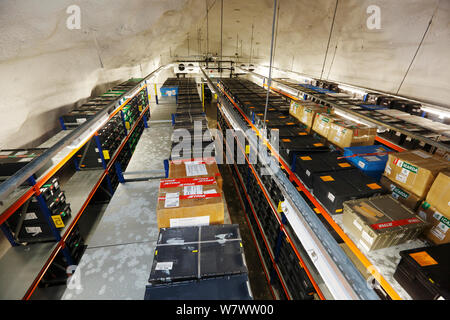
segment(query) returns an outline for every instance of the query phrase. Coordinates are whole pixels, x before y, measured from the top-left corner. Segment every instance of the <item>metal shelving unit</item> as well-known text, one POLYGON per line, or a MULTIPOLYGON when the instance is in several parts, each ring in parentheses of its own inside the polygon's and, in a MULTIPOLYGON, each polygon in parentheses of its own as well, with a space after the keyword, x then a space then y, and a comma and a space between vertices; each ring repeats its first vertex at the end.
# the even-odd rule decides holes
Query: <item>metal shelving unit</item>
MULTIPOLYGON (((392 276, 396 264, 398 260, 396 253, 402 250, 425 245, 425 243, 419 240, 411 243, 381 250, 374 253, 364 253, 345 231, 338 217, 328 213, 320 203, 303 184, 284 159, 280 157, 277 151, 265 140, 272 155, 266 168, 283 168, 272 174, 273 180, 282 192, 284 200, 279 204, 286 218, 288 227, 281 227, 282 231, 288 236, 297 238, 304 248, 296 251, 299 259, 303 259, 305 267, 310 270, 308 274, 313 283, 317 281, 320 290, 322 283, 329 290, 330 295, 325 294, 320 298, 345 299, 377 299, 381 297, 389 299, 410 299, 409 295, 396 282, 392 276), (366 269, 368 274, 363 276, 357 269, 354 264, 318 218, 318 214, 322 215, 326 221, 336 232, 366 269), (365 279, 370 275, 372 286, 365 279), (382 264, 384 259, 385 264, 389 264, 389 268, 382 264)), ((231 128, 244 132, 250 127, 257 133, 261 135, 260 129, 256 127, 227 93, 214 83, 204 74, 208 81, 210 88, 218 94, 220 103, 218 107, 220 112, 227 120, 231 128)), ((250 144, 252 144, 251 137, 246 137, 250 144)), ((292 245, 295 249, 295 241, 289 241, 292 245)))
MULTIPOLYGON (((139 125, 147 125, 150 105, 140 108, 139 116, 126 126, 126 135, 107 163, 105 160, 101 149, 99 153, 102 160, 102 167, 91 170, 77 170, 68 181, 61 185, 61 189, 65 191, 67 202, 71 204, 72 214, 70 218, 56 236, 56 242, 47 242, 25 245, 13 245, 0 260, 0 277, 2 285, 0 292, 0 299, 29 299, 47 270, 57 255, 62 252, 70 265, 71 257, 65 243, 94 195, 106 178, 109 191, 114 192, 110 182, 110 175, 116 170, 115 165, 121 153, 126 152, 131 152, 128 142, 139 125)), ((143 91, 147 92, 147 81, 163 67, 160 67, 151 74, 137 82, 135 86, 113 101, 92 118, 73 130, 63 130, 44 143, 40 147, 49 148, 43 155, 35 159, 6 181, 0 187, 2 200, 0 208, 0 224, 4 223, 19 208, 29 199, 33 196, 40 196, 40 187, 56 174, 87 142, 97 135, 97 131, 118 113, 137 95, 143 91), (35 184, 31 187, 25 187, 13 188, 17 183, 25 179, 29 173, 33 174, 46 163, 51 163, 50 167, 36 179, 35 184)))

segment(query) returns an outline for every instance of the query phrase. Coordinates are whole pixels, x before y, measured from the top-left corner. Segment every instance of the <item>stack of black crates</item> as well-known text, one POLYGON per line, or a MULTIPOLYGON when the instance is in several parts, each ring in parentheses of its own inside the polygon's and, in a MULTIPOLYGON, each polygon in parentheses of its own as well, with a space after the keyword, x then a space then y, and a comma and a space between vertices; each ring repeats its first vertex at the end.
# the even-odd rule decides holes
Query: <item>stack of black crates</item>
POLYGON ((159 234, 149 280, 150 284, 146 286, 145 300, 252 300, 252 295, 248 280, 247 269, 238 225, 212 225, 208 226, 202 226, 171 228, 161 228, 159 234))
POLYGON ((201 99, 200 99, 195 79, 191 78, 168 78, 163 85, 163 87, 177 87, 177 107, 176 112, 172 115, 172 119, 174 130, 172 137, 171 156, 171 160, 206 158, 214 157, 216 152, 214 142, 211 134, 208 128, 208 124, 201 99))

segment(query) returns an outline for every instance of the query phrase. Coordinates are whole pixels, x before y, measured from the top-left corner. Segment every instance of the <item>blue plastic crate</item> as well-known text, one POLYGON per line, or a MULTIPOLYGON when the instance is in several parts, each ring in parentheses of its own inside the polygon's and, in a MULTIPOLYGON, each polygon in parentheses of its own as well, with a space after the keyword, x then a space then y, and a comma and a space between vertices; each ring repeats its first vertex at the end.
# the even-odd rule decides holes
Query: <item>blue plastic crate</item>
POLYGON ((388 152, 393 152, 393 150, 384 146, 378 145, 372 145, 370 146, 364 146, 352 147, 344 148, 344 152, 343 156, 346 157, 355 155, 359 154, 360 156, 345 158, 347 161, 351 163, 358 168, 367 175, 375 179, 379 180, 381 176, 385 169, 386 163, 388 159, 388 154, 380 155, 381 154, 368 155, 368 154, 388 152))
POLYGON ((389 108, 383 106, 377 105, 361 104, 360 106, 365 109, 368 110, 385 110, 389 108))

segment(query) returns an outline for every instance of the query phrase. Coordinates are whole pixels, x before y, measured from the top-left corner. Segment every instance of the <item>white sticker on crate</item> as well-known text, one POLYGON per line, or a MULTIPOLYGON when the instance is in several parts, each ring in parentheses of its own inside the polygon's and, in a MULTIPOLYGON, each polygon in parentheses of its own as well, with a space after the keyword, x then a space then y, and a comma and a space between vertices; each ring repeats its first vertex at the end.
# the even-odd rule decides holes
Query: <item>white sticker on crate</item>
POLYGON ((374 239, 373 237, 369 235, 366 231, 363 231, 362 233, 362 237, 365 241, 371 245, 373 243, 374 239))
POLYGON ((208 216, 199 216, 199 217, 179 218, 170 219, 170 226, 171 228, 176 227, 183 227, 196 226, 209 225, 210 223, 210 217, 208 216))
POLYGON ((42 233, 42 229, 39 227, 25 227, 25 231, 30 234, 33 234, 33 236, 38 235, 36 234, 42 233))
POLYGON ((193 186, 185 186, 183 189, 184 196, 185 195, 194 195, 203 194, 203 186, 201 185, 195 185, 193 186))
POLYGON ((385 171, 388 175, 391 174, 391 168, 388 164, 385 168, 385 171))
POLYGON ((192 176, 207 175, 207 170, 205 164, 200 164, 196 162, 185 162, 186 175, 188 176, 192 176))
POLYGON ((173 266, 173 262, 158 262, 155 267, 155 270, 172 270, 173 266))
POLYGON ((328 196, 328 197, 333 203, 335 199, 335 196, 331 193, 329 191, 328 196))
POLYGON ((177 192, 175 193, 166 193, 165 198, 165 208, 178 207, 179 205, 179 193, 177 192))
POLYGON ((360 231, 362 230, 362 226, 359 224, 357 220, 353 220, 353 223, 356 228, 360 231))
POLYGON ((87 119, 85 118, 77 118, 76 121, 78 124, 81 124, 87 121, 87 119))
POLYGON ((32 220, 37 219, 37 216, 35 212, 28 212, 30 213, 26 213, 25 218, 25 220, 32 220))
POLYGON ((358 166, 364 169, 365 167, 365 163, 361 161, 358 161, 358 166))
POLYGON ((361 240, 363 239, 359 240, 359 244, 367 251, 370 251, 370 248, 361 240))
POLYGON ((311 174, 309 170, 305 170, 307 171, 305 172, 307 176, 311 176, 309 175, 311 174))
POLYGON ((442 241, 445 237, 445 235, 446 234, 442 233, 436 226, 431 229, 431 233, 440 240, 442 241))
POLYGON ((366 160, 370 162, 382 161, 381 160, 379 157, 375 156, 364 156, 366 157, 362 157, 366 160))

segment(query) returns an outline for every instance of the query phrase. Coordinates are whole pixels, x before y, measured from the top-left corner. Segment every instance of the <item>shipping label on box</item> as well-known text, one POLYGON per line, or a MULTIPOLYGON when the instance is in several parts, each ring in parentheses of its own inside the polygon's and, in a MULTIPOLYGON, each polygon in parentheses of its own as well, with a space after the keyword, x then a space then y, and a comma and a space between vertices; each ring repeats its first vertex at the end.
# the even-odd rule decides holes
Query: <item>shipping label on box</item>
POLYGON ((222 193, 214 177, 198 177, 194 178, 168 179, 161 179, 157 207, 157 219, 159 228, 178 226, 216 224, 224 223, 224 206, 222 193))
POLYGON ((220 189, 222 190, 223 180, 216 162, 214 158, 205 158, 207 159, 197 160, 187 159, 181 160, 171 161, 169 167, 169 178, 183 178, 187 177, 210 176, 214 176, 217 182, 220 189))
POLYGON ((398 184, 407 191, 413 193, 420 198, 424 198, 428 191, 437 174, 444 169, 448 168, 449 162, 435 155, 427 155, 423 152, 418 153, 413 151, 400 152, 402 153, 389 154, 384 174, 388 178, 398 184))
POLYGON ((421 206, 418 210, 418 215, 425 220, 430 223, 430 226, 425 234, 427 238, 437 245, 446 243, 450 243, 450 231, 449 233, 450 225, 450 216, 447 216, 437 210, 432 206, 428 202, 424 201, 421 206))

